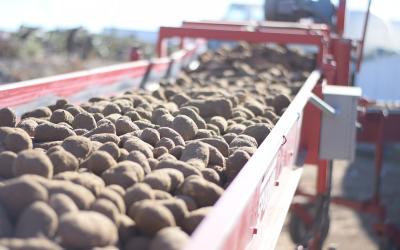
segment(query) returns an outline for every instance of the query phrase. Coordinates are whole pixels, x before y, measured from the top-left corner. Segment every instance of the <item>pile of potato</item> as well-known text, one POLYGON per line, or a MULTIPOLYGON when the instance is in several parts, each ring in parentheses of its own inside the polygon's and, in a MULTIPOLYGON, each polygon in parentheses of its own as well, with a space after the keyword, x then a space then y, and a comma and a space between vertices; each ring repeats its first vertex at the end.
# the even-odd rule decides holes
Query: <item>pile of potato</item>
POLYGON ((189 237, 265 138, 291 101, 312 68, 312 59, 286 49, 241 44, 233 49, 223 48, 215 52, 208 52, 200 56, 200 67, 192 71, 186 70, 177 80, 162 82, 159 89, 152 92, 143 90, 131 91, 109 98, 97 97, 79 105, 60 99, 53 105, 36 109, 26 113, 18 120, 12 110, 6 108, 0 109, 0 245, 10 249, 159 249, 168 250, 181 249, 188 241, 189 237))

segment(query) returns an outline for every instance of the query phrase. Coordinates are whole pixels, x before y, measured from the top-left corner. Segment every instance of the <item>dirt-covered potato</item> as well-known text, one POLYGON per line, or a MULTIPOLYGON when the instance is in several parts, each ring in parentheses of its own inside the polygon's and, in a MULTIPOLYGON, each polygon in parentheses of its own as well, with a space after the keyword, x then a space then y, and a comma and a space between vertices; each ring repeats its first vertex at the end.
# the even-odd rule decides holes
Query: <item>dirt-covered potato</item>
POLYGON ((125 142, 123 145, 123 146, 128 152, 137 151, 138 151, 142 153, 147 157, 145 158, 151 158, 153 157, 153 153, 150 145, 140 139, 136 137, 133 137, 125 142))
POLYGON ((183 200, 170 197, 172 198, 159 200, 157 201, 164 206, 168 209, 169 209, 171 213, 172 213, 177 224, 177 225, 181 225, 184 219, 185 219, 189 212, 185 202, 183 200))
POLYGON ((64 194, 60 193, 52 195, 51 195, 48 202, 49 206, 54 210, 56 214, 60 217, 65 214, 72 212, 76 212, 79 210, 78 208, 72 199, 68 196, 64 194))
POLYGON ((97 175, 100 175, 107 170, 116 166, 118 164, 117 163, 111 155, 104 151, 96 151, 88 158, 87 163, 87 168, 91 171, 97 175))
POLYGON ((161 190, 155 189, 153 190, 155 197, 155 199, 158 200, 163 200, 172 198, 172 195, 169 193, 161 190))
POLYGON ((5 151, 0 153, 0 177, 7 178, 11 178, 14 176, 13 169, 13 164, 18 155, 13 152, 9 151, 5 151))
POLYGON ((57 124, 60 123, 64 122, 68 124, 72 124, 73 120, 74 120, 74 116, 69 112, 65 110, 61 109, 56 109, 58 110, 53 111, 52 115, 50 117, 50 122, 57 124))
POLYGON ((139 130, 139 128, 135 123, 130 120, 130 118, 125 116, 126 117, 122 117, 116 120, 115 124, 116 130, 116 134, 119 135, 127 134, 128 133, 139 130))
POLYGON ((117 144, 113 142, 106 142, 97 149, 100 151, 104 151, 110 154, 116 161, 118 160, 120 156, 120 152, 119 148, 117 144))
POLYGON ((71 136, 64 140, 62 144, 61 145, 64 149, 72 154, 81 161, 85 159, 89 156, 92 151, 92 147, 93 147, 91 142, 88 138, 81 136, 71 136))
POLYGON ((124 196, 124 200, 127 208, 128 207, 129 207, 136 202, 149 199, 149 200, 153 200, 155 199, 155 195, 152 189, 148 184, 144 183, 138 183, 126 190, 126 192, 124 196))
POLYGON ((96 247, 103 247, 116 244, 118 237, 118 230, 111 220, 101 213, 90 211, 80 211, 78 212, 70 213, 66 214, 60 218, 57 235, 60 239, 62 246, 67 248, 90 249, 96 247))
POLYGON ((185 115, 192 119, 196 124, 199 129, 205 129, 206 127, 206 123, 202 117, 192 109, 188 107, 181 107, 177 113, 177 114, 181 115, 185 115))
POLYGON ((160 136, 159 132, 155 129, 149 128, 145 128, 142 132, 140 136, 140 139, 149 144, 153 146, 155 146, 158 141, 160 140, 160 136))
POLYGON ((152 151, 155 158, 158 159, 163 155, 167 154, 169 153, 168 149, 162 146, 160 147, 154 148, 152 151))
POLYGON ((270 133, 271 129, 269 125, 270 124, 257 123, 246 128, 243 132, 243 134, 250 136, 256 139, 258 145, 262 145, 261 144, 268 135, 270 133))
POLYGON ((58 180, 67 180, 84 187, 91 191, 94 195, 98 195, 101 190, 105 187, 105 184, 103 180, 98 176, 92 173, 88 172, 77 172, 67 171, 58 174, 53 177, 53 179, 58 180))
POLYGON ((240 147, 253 147, 257 148, 258 146, 256 139, 254 137, 243 134, 239 135, 233 139, 229 145, 231 148, 240 147))
POLYGON ((38 124, 35 120, 31 119, 23 119, 25 120, 21 120, 17 125, 17 127, 22 129, 26 132, 27 132, 30 137, 34 137, 36 128, 38 125, 38 124))
POLYGON ((227 159, 225 174, 228 180, 228 181, 232 181, 237 175, 250 158, 250 156, 246 151, 242 150, 237 150, 227 159))
POLYGON ((144 171, 142 167, 138 164, 134 162, 130 161, 122 161, 115 165, 114 167, 110 168, 102 173, 102 177, 106 184, 109 185, 115 184, 119 185, 125 189, 133 185, 138 182, 142 181, 144 177, 144 171))
POLYGON ((164 174, 161 172, 153 172, 146 175, 146 176, 143 181, 143 182, 147 184, 153 189, 161 190, 167 192, 169 192, 171 188, 171 179, 169 176, 169 175, 164 174))
POLYGON ((217 185, 202 178, 197 176, 192 176, 187 178, 184 182, 179 190, 180 194, 187 195, 193 198, 199 207, 212 206, 219 198, 223 194, 223 189, 217 185))
POLYGON ((64 194, 68 196, 72 199, 79 209, 88 209, 95 199, 95 197, 91 191, 90 191, 86 188, 80 185, 73 183, 69 181, 58 180, 54 180, 50 182, 47 185, 48 192, 51 196, 55 194, 64 194))
POLYGON ((25 178, 20 178, 12 179, 5 181, 3 186, 0 186, 0 202, 6 210, 9 215, 13 218, 17 218, 20 213, 27 207, 32 203, 36 201, 47 201, 48 197, 48 192, 45 187, 44 187, 32 178, 27 177, 25 178))
POLYGON ((281 113, 283 109, 288 107, 291 101, 290 97, 284 94, 280 94, 274 97, 273 104, 274 110, 276 114, 281 114, 281 113))
POLYGON ((0 109, 0 127, 15 127, 16 123, 16 116, 14 112, 9 108, 4 108, 0 109))
POLYGON ((98 199, 92 203, 90 210, 100 213, 108 217, 114 224, 118 225, 119 220, 118 222, 119 211, 115 204, 111 201, 107 199, 99 198, 101 199, 98 199))
POLYGON ((102 189, 97 196, 98 199, 105 199, 109 200, 114 203, 114 204, 118 209, 121 214, 125 213, 126 209, 125 203, 123 197, 126 194, 124 193, 119 193, 115 190, 120 190, 117 188, 121 188, 121 190, 126 191, 120 187, 122 186, 116 185, 111 185, 106 188, 104 188, 102 189))
POLYGON ((229 153, 229 145, 225 142, 223 138, 219 138, 220 137, 216 138, 207 138, 199 139, 199 141, 206 143, 218 149, 220 152, 224 157, 228 157, 229 153))
POLYGON ((196 175, 201 176, 201 172, 196 168, 187 163, 178 160, 174 160, 168 159, 167 160, 163 160, 159 161, 158 165, 157 165, 156 169, 161 169, 170 168, 175 169, 179 171, 183 174, 185 178, 192 175, 196 175))
POLYGON ((174 118, 171 128, 180 134, 185 141, 193 139, 196 135, 198 128, 195 122, 187 116, 185 115, 179 115, 174 118))
MULTIPOLYGON (((175 220, 172 213, 164 206, 158 203, 157 201, 146 200, 139 203, 136 207, 135 211, 132 215, 133 215, 133 220, 135 221, 139 231, 144 234, 149 236, 153 236, 160 230, 166 227, 175 226, 176 224, 175 220)), ((132 205, 130 209, 133 209, 132 205)))
POLYGON ((170 150, 169 149, 169 153, 172 155, 177 159, 179 159, 182 155, 184 148, 184 146, 179 145, 174 147, 170 150))
POLYGON ((30 149, 32 149, 33 146, 32 141, 29 135, 24 130, 20 129, 16 129, 12 132, 7 134, 7 135, 4 140, 4 144, 6 149, 10 151, 17 153, 23 150, 30 149))
POLYGON ((202 169, 201 172, 204 178, 205 179, 210 182, 214 183, 218 185, 221 185, 221 178, 219 174, 213 169, 209 168, 204 168, 206 169, 202 169))
POLYGON ((191 211, 185 219, 183 223, 182 227, 185 232, 189 234, 192 234, 197 227, 206 216, 211 211, 212 207, 204 207, 191 211))
POLYGON ((219 98, 215 98, 211 99, 212 98, 205 100, 193 100, 188 102, 187 104, 198 108, 201 116, 206 117, 221 116, 227 119, 232 117, 232 104, 230 100, 219 98))
POLYGON ((96 121, 93 115, 89 113, 80 113, 75 116, 73 121, 72 123, 72 127, 75 129, 82 129, 91 130, 97 127, 96 121))
POLYGON ((126 159, 126 160, 134 162, 140 165, 143 169, 145 174, 148 174, 152 171, 151 170, 149 162, 152 158, 147 159, 145 155, 142 152, 138 151, 133 151, 129 153, 126 159))
POLYGON ((54 173, 55 175, 62 172, 69 171, 75 171, 79 168, 79 163, 75 156, 70 153, 69 152, 62 149, 62 150, 55 151, 49 154, 48 155, 48 156, 54 167, 54 173))
POLYGON ((50 240, 43 237, 39 237, 35 238, 22 239, 18 238, 8 238, 0 239, 0 246, 4 247, 6 249, 19 249, 40 250, 62 250, 63 248, 61 247, 56 243, 50 240))
POLYGON ((188 163, 192 165, 201 168, 199 169, 204 168, 208 165, 209 159, 209 148, 207 144, 199 141, 195 141, 188 143, 185 147, 180 158, 180 160, 188 163))
POLYGON ((30 118, 28 117, 39 118, 49 118, 51 116, 52 112, 49 108, 45 107, 43 107, 24 113, 21 117, 21 119, 30 118))
POLYGON ((61 141, 67 138, 67 137, 75 135, 74 131, 62 125, 50 123, 42 123, 37 126, 35 130, 35 135, 34 140, 37 142, 59 141, 61 141))
POLYGON ((171 139, 174 143, 177 146, 181 145, 181 146, 185 145, 185 142, 181 135, 176 131, 168 127, 162 127, 158 129, 158 133, 159 132, 161 138, 165 138, 164 137, 171 139))
POLYGON ((161 229, 155 236, 152 240, 150 244, 149 250, 157 250, 161 249, 166 250, 178 250, 183 249, 190 239, 188 235, 179 228, 177 227, 169 227, 167 228, 161 229))
POLYGON ((16 224, 15 232, 15 236, 19 238, 29 238, 45 236, 45 237, 52 238, 54 235, 58 227, 58 220, 57 215, 53 209, 46 203, 42 201, 36 201, 24 209, 19 218, 16 224))
POLYGON ((53 175, 53 165, 52 163, 46 154, 37 150, 24 150, 18 154, 16 158, 13 163, 13 172, 15 176, 20 176, 26 174, 33 174, 42 176, 50 179, 53 175))

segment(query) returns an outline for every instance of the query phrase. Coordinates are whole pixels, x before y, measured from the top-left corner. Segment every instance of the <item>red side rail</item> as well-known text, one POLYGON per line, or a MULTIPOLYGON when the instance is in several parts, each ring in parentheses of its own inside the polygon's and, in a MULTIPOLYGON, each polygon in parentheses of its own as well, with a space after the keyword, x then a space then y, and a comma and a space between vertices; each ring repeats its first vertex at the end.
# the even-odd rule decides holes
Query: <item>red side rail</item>
POLYGON ((274 128, 216 204, 211 212, 200 225, 193 234, 190 242, 186 248, 187 250, 220 249, 232 250, 241 249, 274 249, 299 180, 301 173, 301 169, 293 169, 294 161, 299 150, 299 144, 302 115, 305 106, 309 99, 311 93, 320 79, 321 75, 319 71, 314 71, 304 85, 274 128))

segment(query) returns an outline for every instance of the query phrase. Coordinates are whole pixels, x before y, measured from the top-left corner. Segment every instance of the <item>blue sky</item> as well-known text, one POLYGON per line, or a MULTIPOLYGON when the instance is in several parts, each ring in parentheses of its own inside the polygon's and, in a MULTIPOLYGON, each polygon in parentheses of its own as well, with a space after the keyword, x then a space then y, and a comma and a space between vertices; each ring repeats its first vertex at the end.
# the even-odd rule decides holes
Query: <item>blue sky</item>
MULTIPOLYGON (((133 29, 156 30, 159 25, 177 25, 183 20, 199 20, 203 19, 214 20, 221 19, 230 3, 239 1, 225 0, 124 0, 0 0, 0 29, 14 29, 23 24, 35 25, 47 28, 62 27, 68 27, 80 25, 84 26, 93 31, 99 31, 106 27, 116 27, 133 29)), ((400 0, 374 0, 372 8, 373 13, 387 19, 396 19, 400 20, 400 0)), ((348 0, 348 8, 364 10, 367 5, 367 0, 348 0)), ((238 2, 262 3, 262 0, 251 0, 245 1, 243 0, 238 2)))

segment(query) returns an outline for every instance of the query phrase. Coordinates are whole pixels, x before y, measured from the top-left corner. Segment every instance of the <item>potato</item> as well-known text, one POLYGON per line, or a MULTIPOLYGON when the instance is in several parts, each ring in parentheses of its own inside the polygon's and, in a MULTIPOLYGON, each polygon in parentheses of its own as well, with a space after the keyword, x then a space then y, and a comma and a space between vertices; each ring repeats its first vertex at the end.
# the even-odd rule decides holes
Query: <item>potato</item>
POLYGON ((105 116, 116 113, 121 113, 121 109, 118 105, 113 103, 108 103, 110 104, 107 104, 104 108, 102 112, 103 115, 105 116))
POLYGON ((165 227, 176 226, 175 220, 171 212, 167 208, 155 201, 149 201, 143 202, 143 200, 139 206, 138 205, 133 219, 136 223, 137 226, 141 233, 145 235, 151 236, 156 234, 160 230, 165 227))
POLYGON ((224 157, 227 157, 229 153, 229 145, 222 139, 224 138, 205 138, 197 140, 206 143, 217 148, 224 157))
POLYGON ((288 107, 291 102, 291 100, 289 96, 284 94, 280 94, 274 97, 273 104, 274 110, 276 114, 281 114, 283 109, 288 107))
POLYGON ((159 134, 160 132, 160 137, 163 138, 165 137, 170 139, 174 142, 176 146, 180 146, 178 145, 184 146, 185 144, 183 137, 177 132, 174 130, 168 127, 162 127, 158 129, 159 134))
POLYGON ((183 146, 179 145, 174 147, 170 150, 169 149, 169 153, 175 157, 175 158, 179 159, 181 156, 183 152, 184 148, 183 146))
POLYGON ((228 126, 226 132, 226 133, 241 134, 246 128, 246 126, 242 124, 235 124, 228 126))
POLYGON ((137 233, 136 223, 128 216, 124 214, 119 214, 117 220, 118 218, 118 225, 119 241, 123 243, 126 243, 131 237, 136 235, 137 233))
POLYGON ((176 160, 163 160, 159 162, 156 168, 157 169, 161 169, 170 168, 175 169, 179 171, 183 174, 185 178, 192 175, 196 175, 201 176, 201 172, 199 170, 192 166, 184 162, 176 160))
POLYGON ((158 159, 160 157, 165 154, 168 154, 168 149, 164 147, 160 146, 162 147, 153 148, 155 149, 152 150, 154 157, 158 159))
POLYGON ((195 139, 210 138, 213 136, 213 132, 212 134, 213 131, 206 129, 199 129, 196 135, 195 139))
POLYGON ((86 129, 74 129, 75 134, 79 136, 82 136, 88 132, 88 130, 86 129))
POLYGON ((225 173, 228 181, 232 181, 237 175, 250 158, 250 155, 246 152, 242 150, 236 150, 228 159, 226 165, 226 169, 225 173))
POLYGON ((51 141, 53 142, 49 142, 35 143, 33 144, 33 148, 35 149, 39 149, 48 150, 53 147, 58 146, 60 146, 62 143, 62 141, 51 141))
POLYGON ((132 237, 128 240, 123 249, 126 250, 134 250, 132 249, 139 250, 148 250, 150 245, 151 239, 147 237, 143 236, 134 236, 136 237, 132 237))
POLYGON ((119 148, 117 144, 113 142, 106 142, 97 149, 100 151, 104 151, 108 153, 117 161, 120 156, 120 152, 119 148))
POLYGON ((91 191, 96 197, 105 186, 105 184, 103 180, 98 176, 92 173, 88 172, 73 172, 69 171, 67 172, 63 172, 58 174, 53 177, 53 179, 60 180, 67 180, 84 187, 91 191))
POLYGON ((117 164, 115 160, 113 159, 111 155, 104 151, 96 151, 88 158, 87 167, 88 169, 97 175, 100 175, 107 170, 116 166, 117 164))
POLYGON ((126 207, 123 198, 125 194, 125 190, 122 189, 121 186, 117 185, 111 185, 106 188, 104 188, 102 189, 97 196, 98 199, 105 199, 109 200, 114 203, 114 204, 118 209, 120 213, 125 213, 126 209, 126 207), (119 193, 115 190, 119 190, 120 187, 123 193, 119 193))
POLYGON ((169 175, 164 174, 161 172, 153 172, 146 175, 146 176, 143 181, 143 182, 147 184, 153 189, 161 190, 167 192, 169 192, 171 188, 171 179, 169 176, 169 175))
POLYGON ((166 137, 159 139, 159 141, 157 141, 157 143, 153 146, 157 148, 158 147, 164 147, 168 149, 169 150, 170 150, 175 147, 175 143, 170 139, 166 137))
POLYGON ((34 138, 35 142, 40 142, 57 141, 66 139, 67 137, 75 135, 74 131, 61 125, 49 123, 42 123, 37 126, 35 130, 35 136, 34 138))
POLYGON ((186 179, 179 190, 180 194, 187 195, 193 198, 199 207, 212 206, 219 198, 223 194, 223 189, 217 185, 202 178, 197 176, 192 176, 186 179))
POLYGON ((170 193, 160 190, 155 189, 154 191, 153 189, 154 196, 155 194, 155 199, 157 200, 161 200, 168 199, 172 198, 172 195, 170 193))
POLYGON ((117 135, 113 134, 105 133, 99 133, 101 134, 96 134, 89 137, 89 138, 91 141, 95 141, 99 142, 103 144, 103 143, 112 142, 119 145, 120 139, 117 135))
POLYGON ((9 108, 4 108, 0 109, 0 127, 15 127, 16 123, 16 116, 14 112, 9 108))
POLYGON ((95 200, 92 204, 90 210, 100 213, 106 216, 111 220, 118 226, 119 220, 118 222, 119 211, 115 204, 111 201, 107 199, 100 198, 100 199, 95 200))
POLYGON ((237 134, 233 133, 229 132, 231 133, 224 134, 223 137, 225 141, 229 144, 230 144, 233 139, 237 137, 237 134))
POLYGON ((150 145, 141 140, 141 139, 135 137, 126 141, 123 145, 123 146, 128 152, 137 151, 138 151, 144 154, 146 158, 152 158, 153 156, 152 150, 150 145))
POLYGON ((8 215, 6 210, 2 206, 0 203, 0 239, 3 238, 7 238, 12 237, 14 229, 13 226, 13 224, 8 215))
POLYGON ((181 106, 189 101, 190 101, 190 97, 183 93, 178 93, 180 94, 175 94, 177 95, 172 96, 171 101, 177 104, 178 108, 179 107, 181 106))
POLYGON ((0 177, 7 178, 12 178, 14 175, 13 171, 13 167, 12 167, 14 162, 18 155, 13 152, 9 151, 5 151, 0 153, 0 177))
POLYGON ((208 123, 207 125, 206 123, 206 128, 209 130, 212 135, 220 135, 221 133, 221 132, 218 127, 219 126, 217 126, 213 124, 208 123))
POLYGON ((140 165, 134 162, 128 161, 121 161, 116 166, 109 169, 103 172, 102 177, 107 185, 116 184, 121 186, 125 189, 133 185, 138 182, 142 181, 144 177, 144 171, 140 165))
POLYGON ((211 211, 212 207, 204 207, 191 211, 185 219, 182 226, 184 231, 189 234, 192 234, 197 227, 201 222, 208 214, 211 211))
POLYGON ((15 230, 15 236, 19 238, 28 238, 46 236, 44 237, 52 238, 56 232, 58 225, 58 220, 57 215, 53 209, 43 201, 36 201, 24 209, 17 222, 15 230))
POLYGON ((202 142, 198 141, 195 141, 188 143, 182 153, 182 155, 180 158, 180 160, 196 166, 200 166, 198 167, 203 168, 207 166, 209 161, 209 150, 208 145, 202 142))
POLYGON ((120 117, 120 118, 116 120, 115 124, 116 130, 116 134, 118 135, 122 135, 135 131, 139 130, 139 128, 135 123, 130 120, 130 118, 125 116, 126 117, 120 117))
POLYGON ((189 197, 191 196, 183 195, 176 195, 175 198, 178 199, 182 200, 185 204, 189 212, 190 211, 197 209, 198 207, 196 203, 193 198, 189 197))
POLYGON ((64 249, 62 248, 54 242, 42 237, 37 237, 39 238, 30 238, 26 239, 12 238, 0 239, 0 246, 4 247, 6 249, 13 249, 11 250, 18 249, 41 250, 60 250, 64 249))
POLYGON ((174 118, 171 114, 165 114, 160 117, 159 117, 155 123, 156 124, 162 127, 168 127, 172 126, 172 125, 174 118))
POLYGON ((214 183, 218 185, 221 185, 221 179, 218 173, 213 169, 209 168, 204 168, 206 169, 202 169, 201 172, 204 178, 205 179, 210 182, 214 183))
POLYGON ((73 183, 69 181, 58 180, 54 180, 47 184, 47 188, 50 195, 50 196, 56 194, 64 194, 68 196, 72 199, 79 209, 88 209, 95 199, 95 197, 91 191, 90 191, 86 188, 80 185, 73 183))
POLYGON ((115 125, 111 122, 109 121, 104 123, 100 125, 99 125, 95 128, 94 128, 85 134, 84 135, 85 137, 89 137, 96 134, 114 134, 116 133, 116 129, 115 125))
POLYGON ((218 127, 218 128, 222 135, 223 134, 224 134, 227 129, 228 125, 226 119, 223 117, 219 116, 215 116, 210 119, 209 123, 214 125, 218 127))
POLYGON ((196 135, 198 128, 195 122, 187 116, 185 115, 179 115, 174 118, 171 128, 180 134, 185 141, 193 139, 196 135))
POLYGON ((93 115, 89 113, 78 113, 74 118, 72 125, 74 129, 82 129, 91 130, 97 127, 96 121, 93 115))
POLYGON ((36 128, 38 125, 38 124, 35 120, 31 119, 25 119, 21 121, 17 124, 17 127, 23 129, 30 137, 34 137, 36 128))
POLYGON ((148 161, 150 169, 150 171, 151 173, 151 170, 155 170, 159 162, 159 160, 151 158, 149 158, 148 161))
POLYGON ((155 129, 149 128, 145 128, 142 132, 140 136, 140 139, 149 144, 153 146, 155 146, 158 141, 160 140, 160 136, 159 132, 155 129))
POLYGON ((205 100, 193 100, 188 102, 187 105, 196 106, 199 110, 200 114, 202 117, 206 117, 221 116, 227 119, 232 117, 232 105, 231 101, 226 99, 220 98, 212 98, 205 100))
POLYGON ((53 153, 49 154, 48 155, 48 156, 54 167, 54 174, 56 174, 67 171, 75 171, 79 168, 79 163, 77 159, 70 153, 69 152, 62 149, 63 150, 54 151, 53 153))
POLYGON ((32 149, 33 147, 32 141, 29 135, 25 131, 21 129, 18 129, 10 133, 5 137, 4 142, 5 148, 10 151, 17 153, 24 150, 28 149, 32 149))
POLYGON ((249 101, 244 104, 244 107, 251 111, 254 115, 255 116, 261 116, 263 114, 264 108, 265 106, 262 104, 254 100, 250 101, 249 101))
POLYGON ((202 117, 192 109, 187 107, 181 107, 177 113, 179 115, 183 115, 187 116, 194 121, 199 129, 205 129, 206 127, 206 123, 202 117))
POLYGON ((21 212, 24 208, 28 206, 32 203, 36 201, 47 201, 48 197, 48 193, 46 189, 41 185, 35 181, 30 175, 25 178, 17 178, 4 181, 4 185, 0 187, 0 202, 7 211, 12 218, 16 218, 21 212))
POLYGON ((101 247, 113 245, 118 241, 118 232, 116 227, 109 218, 99 213, 91 211, 80 211, 78 212, 70 213, 66 214, 60 218, 59 229, 57 235, 60 239, 62 247, 71 248, 88 249, 96 247, 101 247))
POLYGON ((145 174, 147 174, 151 172, 149 161, 152 158, 147 159, 146 156, 142 152, 138 151, 133 151, 129 153, 126 160, 134 162, 140 165, 143 169, 145 174))
POLYGON ((178 250, 183 249, 190 239, 188 235, 180 229, 177 227, 170 227, 162 229, 158 232, 152 240, 150 244, 149 250, 156 250, 160 249, 167 250, 178 250))
POLYGON ((60 217, 65 214, 72 212, 76 212, 79 210, 78 208, 72 199, 68 196, 64 194, 60 193, 49 196, 50 197, 48 203, 58 216, 59 217, 60 217))
POLYGON ((20 176, 26 174, 34 174, 42 176, 50 179, 53 175, 53 167, 52 163, 45 153, 40 152, 36 150, 24 150, 18 154, 16 158, 13 163, 13 172, 15 176, 20 176))
POLYGON ((149 200, 153 200, 155 199, 155 195, 152 189, 148 184, 144 183, 137 183, 126 190, 126 195, 125 193, 124 200, 127 208, 128 207, 129 207, 136 202, 149 199, 149 200))
POLYGON ((129 154, 129 153, 126 149, 122 148, 120 148, 119 151, 120 152, 120 156, 117 161, 119 162, 122 161, 127 160, 127 158, 129 154))
POLYGON ((243 134, 248 135, 256 139, 258 145, 262 145, 261 144, 268 135, 270 133, 271 129, 269 125, 268 124, 258 123, 259 124, 255 124, 248 127, 243 131, 243 134))
POLYGON ((253 147, 257 148, 258 146, 258 144, 255 138, 252 137, 244 134, 240 134, 242 135, 239 135, 235 138, 233 139, 229 145, 231 148, 238 147, 253 147))
POLYGON ((36 109, 35 110, 24 113, 21 117, 21 119, 30 118, 28 117, 41 118, 47 118, 51 116, 52 112, 49 108, 45 107, 40 108, 36 109))
POLYGON ((65 150, 69 152, 76 157, 80 161, 84 160, 89 156, 92 151, 92 147, 93 147, 91 142, 88 138, 81 136, 71 136, 64 140, 62 144, 61 145, 65 150))
POLYGON ((213 146, 209 145, 207 145, 209 150, 209 158, 208 165, 218 165, 224 167, 225 167, 226 163, 225 158, 219 150, 213 146))
POLYGON ((187 208, 186 204, 183 200, 174 198, 170 197, 172 198, 158 200, 158 203, 163 205, 164 206, 168 209, 169 209, 171 213, 172 213, 177 224, 177 225, 181 225, 181 224, 189 212, 187 208))
POLYGON ((72 114, 65 110, 61 109, 56 109, 52 114, 50 118, 50 122, 57 124, 60 123, 64 122, 68 124, 72 124, 73 120, 74 120, 74 116, 72 114))
POLYGON ((153 173, 159 173, 164 174, 169 176, 171 180, 171 185, 170 192, 173 193, 180 187, 184 180, 184 175, 178 170, 170 168, 166 168, 162 169, 154 170, 153 173))

